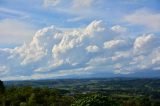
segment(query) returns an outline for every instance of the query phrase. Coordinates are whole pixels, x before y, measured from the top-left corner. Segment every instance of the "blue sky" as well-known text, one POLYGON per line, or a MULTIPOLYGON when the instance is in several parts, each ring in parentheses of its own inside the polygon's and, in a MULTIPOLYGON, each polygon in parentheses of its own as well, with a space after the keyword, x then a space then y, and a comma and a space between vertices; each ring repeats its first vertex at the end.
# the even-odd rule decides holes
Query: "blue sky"
POLYGON ((57 77, 77 76, 81 77, 84 76, 94 77, 95 73, 102 74, 106 73, 106 76, 113 75, 130 75, 136 73, 154 73, 160 70, 160 21, 160 0, 91 0, 86 0, 82 2, 82 0, 72 0, 68 1, 64 0, 0 0, 0 74, 1 78, 5 80, 24 79, 59 78, 57 77))

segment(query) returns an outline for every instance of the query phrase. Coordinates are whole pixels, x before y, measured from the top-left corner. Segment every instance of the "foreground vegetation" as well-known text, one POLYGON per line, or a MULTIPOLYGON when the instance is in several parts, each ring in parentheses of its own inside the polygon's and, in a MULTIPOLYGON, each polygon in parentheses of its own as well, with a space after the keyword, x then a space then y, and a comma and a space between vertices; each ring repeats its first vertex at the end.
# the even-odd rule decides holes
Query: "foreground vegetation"
POLYGON ((75 79, 65 80, 67 79, 61 80, 53 80, 33 81, 20 81, 4 82, 0 81, 0 106, 160 106, 160 79, 133 79, 119 78, 115 78, 113 79, 81 79, 77 80, 75 79))

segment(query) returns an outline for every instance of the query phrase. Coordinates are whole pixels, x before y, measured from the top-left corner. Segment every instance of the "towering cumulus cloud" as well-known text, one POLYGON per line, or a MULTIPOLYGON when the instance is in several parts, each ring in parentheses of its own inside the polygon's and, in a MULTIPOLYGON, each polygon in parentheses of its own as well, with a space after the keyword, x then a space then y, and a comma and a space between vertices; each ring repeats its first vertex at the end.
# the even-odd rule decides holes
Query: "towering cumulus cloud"
POLYGON ((16 47, 13 49, 0 49, 0 77, 5 80, 10 79, 27 79, 50 78, 71 76, 91 76, 95 73, 115 74, 128 74, 140 72, 145 71, 156 71, 160 69, 160 40, 159 36, 152 34, 148 34, 136 37, 129 38, 127 28, 117 25, 110 28, 105 25, 104 26, 102 21, 94 21, 86 27, 81 28, 71 29, 57 28, 53 26, 41 29, 42 30, 37 31, 32 40, 29 44, 23 44, 22 46, 16 47), (121 37, 125 35, 127 37, 121 37))

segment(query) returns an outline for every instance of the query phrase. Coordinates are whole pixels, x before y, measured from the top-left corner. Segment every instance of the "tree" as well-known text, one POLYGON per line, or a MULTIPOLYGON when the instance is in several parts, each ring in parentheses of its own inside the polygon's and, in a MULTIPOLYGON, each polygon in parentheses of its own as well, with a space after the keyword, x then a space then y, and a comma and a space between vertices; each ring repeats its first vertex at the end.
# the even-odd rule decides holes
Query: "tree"
POLYGON ((27 103, 23 102, 22 103, 21 101, 20 106, 27 106, 27 103))
POLYGON ((33 92, 29 98, 28 103, 29 106, 37 106, 36 101, 36 97, 34 93, 33 92))
POLYGON ((5 87, 2 81, 0 79, 0 95, 3 95, 5 91, 5 87))
POLYGON ((0 79, 0 105, 4 105, 5 103, 5 97, 4 95, 5 91, 5 87, 2 81, 0 79))

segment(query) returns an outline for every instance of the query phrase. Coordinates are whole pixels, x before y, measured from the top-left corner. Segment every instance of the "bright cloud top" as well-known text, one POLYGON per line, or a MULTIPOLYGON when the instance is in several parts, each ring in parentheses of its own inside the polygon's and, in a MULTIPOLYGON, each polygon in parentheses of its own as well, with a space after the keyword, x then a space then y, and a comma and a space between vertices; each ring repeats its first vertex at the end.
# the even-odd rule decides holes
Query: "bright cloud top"
POLYGON ((71 29, 57 28, 54 26, 44 28, 36 32, 31 42, 15 48, 13 49, 0 49, 0 77, 5 80, 8 79, 28 79, 51 78, 78 75, 91 75, 95 73, 103 73, 110 74, 108 73, 117 74, 130 74, 147 70, 152 71, 157 71, 160 67, 160 37, 156 35, 152 34, 147 34, 133 38, 131 38, 128 35, 127 28, 117 25, 110 28, 104 25, 102 21, 94 21, 87 26, 79 28, 71 29), (128 36, 124 38, 124 35, 128 36))

